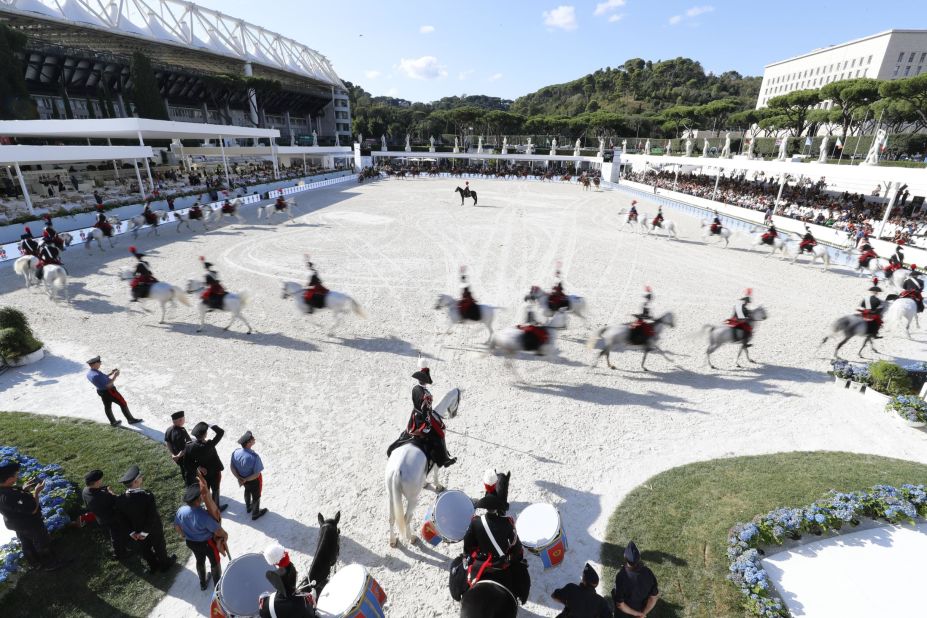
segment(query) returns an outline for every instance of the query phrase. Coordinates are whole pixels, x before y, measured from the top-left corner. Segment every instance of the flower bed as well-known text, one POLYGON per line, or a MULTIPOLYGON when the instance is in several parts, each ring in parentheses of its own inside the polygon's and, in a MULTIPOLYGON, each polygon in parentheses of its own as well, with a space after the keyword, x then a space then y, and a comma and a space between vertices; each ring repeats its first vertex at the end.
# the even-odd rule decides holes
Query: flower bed
MULTIPOLYGON (((56 533, 72 521, 66 512, 78 505, 79 497, 73 485, 61 473, 62 469, 60 465, 54 464, 43 465, 34 458, 24 454, 13 447, 0 446, 0 466, 16 460, 20 465, 19 479, 22 484, 44 481, 45 486, 39 497, 39 502, 46 526, 50 533, 56 533)), ((14 585, 18 573, 22 570, 24 558, 18 538, 0 547, 0 597, 14 585)))
POLYGON ((886 405, 886 410, 894 412, 910 423, 927 423, 927 402, 917 396, 911 395, 899 395, 892 398, 890 402, 886 405))
POLYGON ((845 525, 857 526, 865 518, 885 521, 894 524, 911 523, 917 518, 927 517, 927 493, 924 485, 905 484, 898 488, 885 485, 876 485, 871 490, 846 493, 834 491, 824 498, 804 508, 782 508, 754 517, 752 522, 737 524, 730 530, 728 538, 729 578, 745 594, 744 607, 752 614, 766 618, 788 617, 790 613, 781 600, 776 597, 761 561, 764 554, 763 547, 782 544, 788 539, 797 540, 806 534, 820 535, 839 530, 845 525))

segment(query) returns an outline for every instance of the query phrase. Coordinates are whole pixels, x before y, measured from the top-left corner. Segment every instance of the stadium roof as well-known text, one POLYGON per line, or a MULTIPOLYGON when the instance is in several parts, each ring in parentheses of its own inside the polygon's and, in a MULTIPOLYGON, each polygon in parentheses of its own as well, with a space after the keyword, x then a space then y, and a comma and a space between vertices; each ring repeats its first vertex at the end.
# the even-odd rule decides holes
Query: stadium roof
POLYGON ((24 165, 58 163, 64 163, 117 160, 146 159, 153 157, 152 149, 147 146, 52 146, 0 145, 0 165, 19 164, 24 165))
POLYGON ((106 3, 98 0, 0 0, 0 14, 23 27, 28 35, 51 42, 79 47, 99 44, 103 50, 109 50, 121 40, 121 47, 149 50, 155 47, 175 52, 160 60, 181 65, 197 52, 245 62, 304 77, 316 82, 340 88, 345 87, 326 57, 314 50, 293 40, 244 21, 182 0, 124 0, 106 3), (86 29, 97 31, 96 36, 88 40, 86 29))
POLYGON ((13 137, 138 139, 142 137, 152 139, 212 139, 224 137, 229 138, 276 138, 280 136, 279 130, 216 124, 191 123, 146 119, 134 118, 51 120, 22 120, 0 121, 0 136, 13 137))

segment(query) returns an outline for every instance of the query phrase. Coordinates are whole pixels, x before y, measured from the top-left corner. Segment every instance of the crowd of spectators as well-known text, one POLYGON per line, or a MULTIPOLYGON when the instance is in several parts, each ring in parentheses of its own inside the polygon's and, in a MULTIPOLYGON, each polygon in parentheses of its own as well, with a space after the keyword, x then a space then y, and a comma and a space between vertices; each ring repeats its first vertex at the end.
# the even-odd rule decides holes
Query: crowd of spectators
MULTIPOLYGON (((878 197, 879 187, 873 190, 872 195, 828 190, 825 177, 813 183, 809 178, 800 183, 786 185, 777 204, 780 186, 777 178, 758 177, 751 179, 744 175, 721 176, 715 193, 715 176, 691 173, 679 174, 667 171, 656 172, 649 170, 645 173, 630 173, 628 179, 655 187, 679 192, 707 199, 730 205, 752 209, 846 231, 851 234, 872 233, 884 215, 887 199, 878 197)), ((922 245, 927 234, 927 212, 922 204, 915 204, 906 190, 898 198, 899 206, 883 232, 883 238, 898 243, 922 245)))

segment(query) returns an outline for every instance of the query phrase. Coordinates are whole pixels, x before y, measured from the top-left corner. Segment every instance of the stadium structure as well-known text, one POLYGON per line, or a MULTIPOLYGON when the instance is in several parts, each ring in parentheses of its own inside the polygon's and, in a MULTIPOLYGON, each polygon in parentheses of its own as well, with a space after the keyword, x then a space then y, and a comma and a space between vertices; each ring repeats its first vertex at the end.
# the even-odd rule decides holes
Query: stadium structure
POLYGON ((344 85, 325 56, 301 43, 228 15, 178 0, 0 0, 0 22, 27 36, 23 65, 28 92, 35 102, 39 118, 97 118, 133 116, 131 60, 137 51, 150 62, 169 120, 277 128, 283 143, 308 146, 314 131, 322 144, 349 143, 351 128, 349 100, 344 85))

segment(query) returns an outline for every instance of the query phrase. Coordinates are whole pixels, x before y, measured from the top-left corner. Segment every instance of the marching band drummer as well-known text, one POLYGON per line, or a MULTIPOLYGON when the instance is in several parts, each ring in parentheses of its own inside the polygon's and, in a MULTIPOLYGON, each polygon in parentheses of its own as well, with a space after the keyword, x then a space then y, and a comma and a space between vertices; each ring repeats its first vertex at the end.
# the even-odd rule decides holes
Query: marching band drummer
POLYGON ((487 493, 474 506, 487 510, 484 515, 474 515, 463 540, 463 552, 473 560, 487 561, 489 567, 498 571, 509 571, 511 586, 510 590, 516 595, 522 604, 526 603, 530 587, 530 579, 523 553, 523 547, 518 537, 513 518, 505 515, 510 505, 496 493, 487 493))

